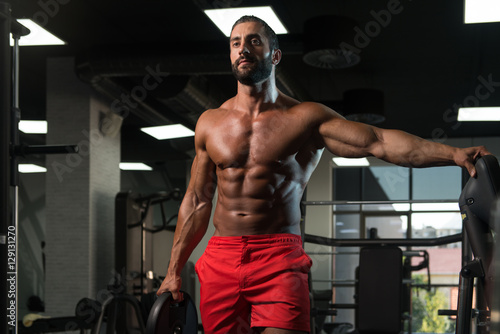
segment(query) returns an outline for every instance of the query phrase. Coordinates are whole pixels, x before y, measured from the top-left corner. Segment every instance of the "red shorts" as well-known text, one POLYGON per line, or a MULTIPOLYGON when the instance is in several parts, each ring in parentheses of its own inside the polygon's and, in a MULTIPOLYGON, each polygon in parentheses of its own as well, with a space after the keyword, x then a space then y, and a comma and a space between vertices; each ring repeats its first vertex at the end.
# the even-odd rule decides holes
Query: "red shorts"
POLYGON ((252 333, 251 327, 269 327, 310 332, 310 305, 308 283, 308 273, 312 264, 310 257, 303 250, 300 236, 292 234, 264 235, 228 237, 212 237, 204 253, 197 262, 195 267, 201 286, 200 310, 202 323, 205 333, 229 334, 252 333))

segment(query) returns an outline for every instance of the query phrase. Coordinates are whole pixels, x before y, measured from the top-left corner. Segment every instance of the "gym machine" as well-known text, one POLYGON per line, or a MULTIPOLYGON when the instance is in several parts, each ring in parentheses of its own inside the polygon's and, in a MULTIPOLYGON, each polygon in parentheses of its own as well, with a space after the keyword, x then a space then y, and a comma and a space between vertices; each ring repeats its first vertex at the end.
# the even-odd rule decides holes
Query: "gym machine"
MULTIPOLYGON (((439 310, 439 315, 456 316, 456 334, 471 334, 472 319, 476 318, 476 333, 489 333, 490 322, 494 334, 500 334, 500 318, 498 314, 500 305, 498 291, 493 289, 494 286, 500 289, 493 270, 499 262, 500 252, 495 245, 495 236, 498 232, 500 221, 500 168, 497 160, 492 154, 478 159, 476 163, 477 177, 468 180, 461 193, 459 203, 463 224, 463 231, 459 234, 427 239, 335 239, 319 236, 304 234, 304 242, 337 247, 363 247, 360 256, 360 270, 357 287, 357 303, 353 305, 329 305, 334 308, 355 308, 357 333, 399 333, 403 329, 401 324, 402 316, 400 300, 391 300, 390 308, 393 320, 389 323, 386 305, 381 305, 380 301, 390 298, 389 290, 384 292, 385 287, 392 288, 380 282, 368 283, 366 290, 362 287, 365 283, 364 276, 377 281, 377 275, 385 278, 400 277, 400 257, 394 247, 421 246, 430 247, 462 241, 462 269, 460 274, 458 310, 439 310), (476 288, 476 308, 473 308, 473 293, 476 288), (366 297, 370 294, 379 294, 376 298, 366 297), (363 274, 364 269, 370 271, 370 275, 363 274), (393 258, 391 266, 385 265, 393 258), (381 256, 373 255, 378 252, 381 256)), ((332 205, 336 202, 303 202, 303 205, 332 205)), ((392 282, 399 287, 393 289, 393 293, 401 291, 397 282, 392 282)), ((424 254, 423 267, 428 260, 424 254)))
MULTIPOLYGON (((421 246, 425 247, 438 246, 461 241, 462 239, 460 234, 428 239, 386 239, 382 238, 362 239, 336 239, 313 235, 304 234, 304 242, 335 247, 361 247, 359 265, 356 275, 355 294, 355 304, 329 304, 330 309, 334 311, 340 309, 355 309, 355 330, 351 333, 362 334, 397 334, 402 331, 406 313, 409 309, 408 285, 404 282, 410 278, 410 271, 428 268, 428 257, 422 252, 402 252, 399 247, 414 247, 421 246), (423 259, 419 265, 413 266, 406 261, 407 257, 422 257, 423 259), (403 263, 403 254, 405 258, 403 263)), ((322 328, 313 328, 310 333, 317 333, 322 328)))
POLYGON ((471 334, 471 319, 476 317, 477 333, 488 333, 491 311, 493 304, 493 289, 495 278, 493 259, 493 253, 495 246, 495 227, 499 231, 493 219, 493 206, 500 197, 500 167, 496 158, 492 155, 487 155, 476 161, 477 177, 469 179, 462 191, 459 202, 464 229, 464 244, 462 264, 463 266, 460 275, 459 298, 457 312, 457 334, 471 334), (473 295, 474 285, 476 289, 476 309, 473 308, 473 295))
POLYGON ((168 293, 157 298, 156 291, 162 280, 152 274, 152 234, 166 230, 174 232, 175 226, 168 224, 177 217, 177 214, 167 218, 164 203, 170 200, 180 201, 183 195, 177 189, 170 192, 160 192, 145 196, 129 191, 118 193, 115 200, 115 249, 116 253, 115 264, 115 276, 106 289, 101 291, 98 299, 83 298, 76 304, 74 316, 38 319, 27 327, 21 326, 21 333, 36 333, 61 332, 69 330, 79 330, 82 334, 88 331, 92 334, 136 333, 140 334, 153 333, 164 334, 177 333, 196 334, 199 328, 196 307, 191 296, 195 294, 194 265, 188 262, 182 273, 185 291, 183 289, 184 301, 180 303, 174 302, 168 293), (154 207, 160 207, 161 225, 153 226, 154 207))
POLYGON ((172 200, 181 201, 182 193, 176 189, 170 192, 160 192, 144 196, 130 191, 120 192, 115 198, 115 271, 120 276, 121 284, 128 283, 126 293, 138 296, 150 292, 156 287, 155 278, 152 274, 152 235, 165 230, 173 232, 176 225, 169 225, 177 216, 166 217, 165 202, 172 200), (153 226, 154 207, 160 207, 161 226, 153 226))
POLYGON ((171 192, 161 192, 143 196, 129 191, 120 193, 116 196, 115 205, 115 230, 116 236, 115 251, 116 257, 115 264, 116 278, 110 288, 111 294, 102 304, 99 310, 98 316, 92 326, 91 334, 99 334, 105 321, 107 334, 137 332, 141 334, 163 334, 178 333, 193 334, 197 333, 199 328, 196 307, 191 296, 195 294, 194 273, 194 265, 188 262, 182 273, 184 288, 183 292, 184 300, 179 303, 174 302, 169 292, 157 298, 156 291, 162 281, 152 273, 152 234, 166 230, 174 232, 175 226, 168 224, 178 216, 176 215, 167 218, 164 203, 170 200, 181 201, 182 195, 177 188, 171 192), (156 205, 160 207, 162 225, 153 227, 153 209, 156 205))

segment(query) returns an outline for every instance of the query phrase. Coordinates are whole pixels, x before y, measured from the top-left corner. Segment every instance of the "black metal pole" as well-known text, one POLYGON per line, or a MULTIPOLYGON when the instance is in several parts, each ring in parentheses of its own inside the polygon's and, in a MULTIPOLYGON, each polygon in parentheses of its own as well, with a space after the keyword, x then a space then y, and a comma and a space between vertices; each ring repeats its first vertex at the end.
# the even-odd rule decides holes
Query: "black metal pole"
POLYGON ((1 208, 0 229, 0 309, 7 311, 0 319, 0 332, 4 333, 8 333, 8 301, 7 266, 8 245, 9 235, 8 231, 11 219, 10 192, 10 173, 9 169, 10 161, 10 134, 11 80, 11 73, 10 69, 11 63, 10 42, 9 44, 10 34, 10 4, 4 2, 0 2, 0 13, 5 15, 0 15, 0 115, 1 119, 0 124, 0 201, 1 208))
POLYGON ((18 239, 18 183, 19 179, 18 174, 18 158, 13 152, 13 147, 19 145, 19 123, 20 119, 19 100, 19 42, 20 36, 15 33, 12 33, 14 44, 12 49, 11 84, 11 91, 12 93, 10 122, 11 120, 10 135, 10 189, 12 216, 8 229, 16 233, 16 237, 13 243, 8 242, 8 266, 9 286, 11 287, 13 282, 16 291, 12 292, 8 287, 8 299, 10 303, 13 297, 15 305, 12 309, 15 313, 12 321, 9 317, 9 324, 12 334, 18 334, 17 322, 18 308, 19 305, 18 300, 18 239), (12 279, 10 272, 13 272, 15 277, 12 279), (10 256, 14 250, 14 257, 10 256))
MULTIPOLYGON (((500 235, 500 198, 498 198, 492 206, 492 210, 490 216, 490 220, 495 228, 496 235, 497 235, 496 239, 498 240, 498 235, 500 235)), ((495 273, 493 293, 493 298, 492 296, 493 303, 492 310, 496 311, 500 310, 500 272, 496 269, 495 273)), ((497 317, 491 317, 491 334, 500 334, 500 319, 497 317)), ((493 268, 500 268, 500 248, 497 241, 496 247, 494 247, 493 268)))
POLYGON ((460 273, 459 289, 457 309, 456 326, 455 334, 471 334, 471 324, 473 301, 474 279, 475 278, 467 267, 464 267, 460 273))
POLYGON ((435 246, 443 245, 461 241, 462 239, 462 234, 457 234, 435 238, 419 239, 396 239, 398 238, 390 239, 334 239, 315 235, 305 234, 305 242, 335 247, 357 247, 390 245, 395 246, 435 246))
POLYGON ((17 145, 15 148, 15 154, 21 156, 33 154, 57 154, 78 153, 80 148, 76 145, 66 145, 62 144, 60 145, 17 145))

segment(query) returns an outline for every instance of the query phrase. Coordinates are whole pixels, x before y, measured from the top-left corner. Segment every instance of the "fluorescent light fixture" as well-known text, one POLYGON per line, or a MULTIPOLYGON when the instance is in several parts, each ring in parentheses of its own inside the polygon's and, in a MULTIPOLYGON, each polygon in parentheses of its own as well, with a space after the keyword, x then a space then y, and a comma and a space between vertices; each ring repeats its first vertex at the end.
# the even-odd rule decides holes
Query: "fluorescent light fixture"
POLYGON ((119 167, 121 170, 133 170, 140 171, 138 170, 145 171, 150 171, 154 170, 149 166, 143 163, 121 163, 120 162, 119 167))
MULTIPOLYGON (((30 30, 30 34, 23 36, 19 39, 19 46, 24 46, 57 45, 65 45, 66 43, 46 30, 36 23, 30 19, 17 19, 18 22, 23 25, 30 30)), ((10 43, 12 47, 13 44, 13 40, 11 36, 10 43)))
POLYGON ((168 125, 152 127, 141 128, 142 131, 150 135, 159 140, 178 138, 185 137, 194 136, 194 132, 191 130, 180 124, 175 124, 173 125, 168 125))
POLYGON ((47 171, 48 170, 44 167, 39 166, 34 164, 19 164, 18 167, 18 171, 21 173, 42 173, 47 171))
POLYGON ((475 108, 459 108, 458 115, 458 121, 466 122, 467 121, 500 121, 500 107, 479 107, 475 108))
POLYGON ((205 13, 224 34, 228 37, 230 36, 232 26, 238 19, 245 15, 252 15, 258 17, 263 20, 274 30, 276 34, 285 34, 289 33, 270 6, 262 6, 260 7, 246 7, 232 8, 212 9, 204 10, 205 13))
POLYGON ((458 205, 458 203, 413 203, 412 206, 412 210, 415 211, 459 211, 460 209, 458 205))
POLYGON ((21 120, 19 123, 19 130, 27 134, 47 134, 47 121, 35 121, 21 120))
POLYGON ((475 23, 500 22, 500 1, 496 0, 465 0, 465 11, 464 20, 466 24, 475 23))
POLYGON ((369 161, 365 158, 345 158, 335 157, 331 159, 333 160, 333 162, 338 166, 346 167, 363 166, 368 166, 370 165, 369 161))

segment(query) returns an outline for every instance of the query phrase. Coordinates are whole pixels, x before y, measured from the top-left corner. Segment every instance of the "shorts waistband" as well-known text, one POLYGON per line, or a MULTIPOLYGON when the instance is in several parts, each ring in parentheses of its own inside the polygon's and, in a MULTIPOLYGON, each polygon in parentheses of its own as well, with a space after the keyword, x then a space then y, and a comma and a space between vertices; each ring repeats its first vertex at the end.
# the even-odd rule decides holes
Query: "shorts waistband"
POLYGON ((228 246, 240 246, 245 244, 256 245, 261 245, 280 244, 284 245, 289 244, 297 244, 302 245, 302 241, 301 236, 293 234, 285 233, 279 234, 266 234, 256 235, 234 236, 212 236, 208 243, 209 246, 217 246, 221 245, 228 246))

